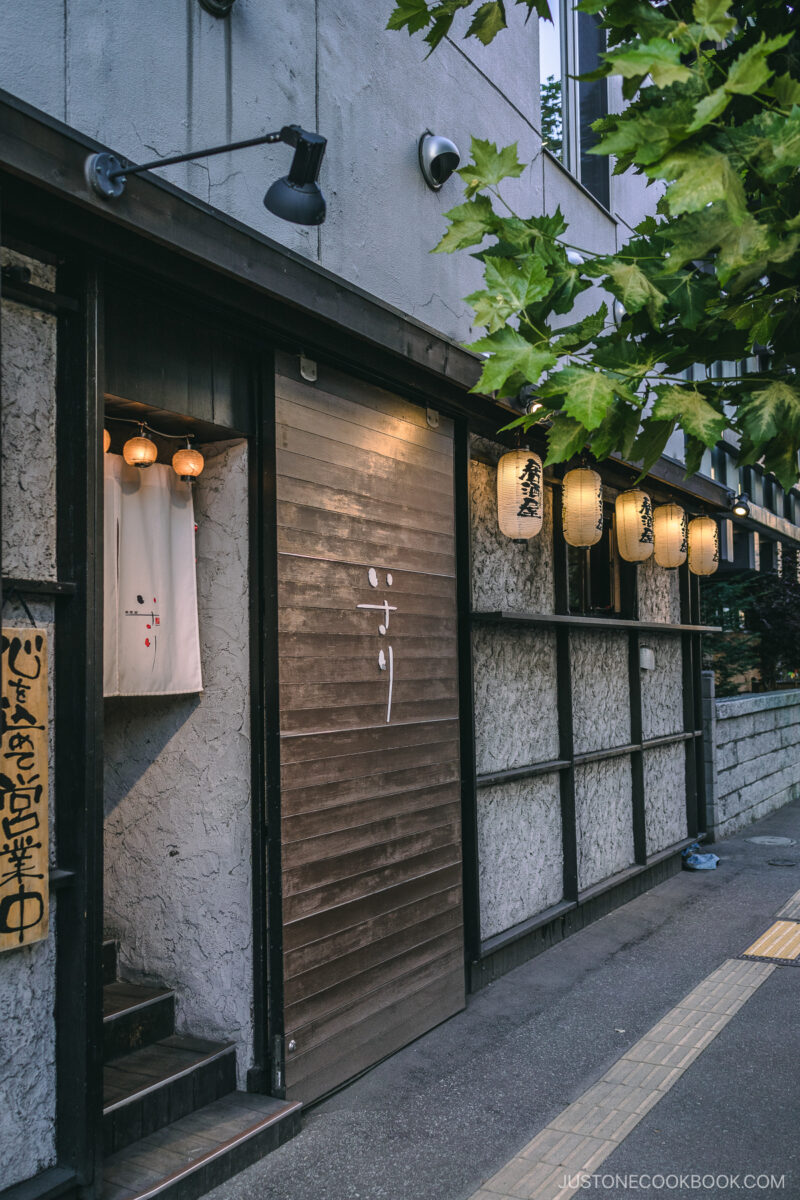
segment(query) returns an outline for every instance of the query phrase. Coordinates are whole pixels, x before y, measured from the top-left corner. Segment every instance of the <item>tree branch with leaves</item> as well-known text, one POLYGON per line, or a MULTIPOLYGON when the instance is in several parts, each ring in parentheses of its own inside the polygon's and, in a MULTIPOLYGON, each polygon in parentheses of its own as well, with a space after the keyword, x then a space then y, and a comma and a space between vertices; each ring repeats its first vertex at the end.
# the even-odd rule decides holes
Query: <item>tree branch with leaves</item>
MULTIPOLYGON (((522 217, 503 198, 502 183, 523 173, 515 145, 499 149, 491 142, 473 139, 471 162, 459 172, 465 183, 465 200, 446 214, 450 224, 436 252, 469 251, 483 263, 484 287, 467 298, 485 334, 470 347, 487 356, 475 391, 511 398, 530 388, 543 409, 514 423, 527 428, 544 418, 548 424, 548 463, 563 462, 587 446, 599 460, 613 453, 642 465, 643 474, 656 462, 676 427, 685 431, 688 474, 698 469, 703 452, 729 431, 736 435, 739 466, 761 461, 787 488, 797 482, 800 444, 800 279, 800 25, 795 9, 780 0, 693 0, 654 4, 641 0, 581 0, 579 10, 596 15, 607 32, 608 49, 592 78, 621 76, 626 109, 594 123, 599 142, 590 152, 613 157, 615 174, 630 170, 663 188, 654 213, 642 221, 619 252, 607 256, 573 244, 561 213, 522 217), (758 356, 764 369, 735 378, 688 380, 688 368, 758 356), (593 286, 600 289, 595 310, 581 320, 564 325, 578 295, 593 286), (625 312, 614 321, 602 291, 620 301, 625 312)), ((507 25, 503 0, 475 5, 474 0, 399 0, 388 27, 422 33, 433 51, 449 33, 460 10, 472 17, 466 34, 487 43, 507 25)), ((544 0, 518 0, 527 11, 547 15, 544 0)))

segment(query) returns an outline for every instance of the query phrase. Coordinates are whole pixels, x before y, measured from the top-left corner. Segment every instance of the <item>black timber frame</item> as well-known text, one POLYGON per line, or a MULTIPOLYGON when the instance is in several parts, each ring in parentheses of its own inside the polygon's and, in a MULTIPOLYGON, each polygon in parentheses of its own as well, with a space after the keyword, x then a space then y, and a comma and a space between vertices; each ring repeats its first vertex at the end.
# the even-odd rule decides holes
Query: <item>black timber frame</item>
MULTIPOLYGON (((99 1151, 102 894, 102 780, 95 748, 102 733, 101 632, 97 618, 102 602, 102 542, 98 540, 103 383, 100 288, 122 268, 157 286, 170 285, 288 353, 304 353, 457 419, 456 480, 462 488, 468 464, 467 429, 495 438, 509 410, 469 391, 478 377, 480 361, 425 326, 154 176, 132 177, 125 195, 112 207, 92 194, 82 172, 86 154, 106 148, 15 98, 0 91, 0 177, 4 218, 17 248, 34 254, 46 247, 63 259, 54 299, 69 377, 60 380, 74 407, 59 423, 58 451, 72 467, 59 488, 58 502, 64 516, 58 567, 64 590, 57 604, 57 664, 82 688, 80 703, 68 705, 64 687, 55 717, 74 738, 63 737, 56 761, 56 784, 63 813, 56 825, 59 842, 59 926, 65 939, 58 968, 59 1166, 23 1186, 26 1196, 65 1194, 79 1181, 83 1200, 93 1200, 99 1151)), ((263 904, 268 928, 256 933, 254 948, 259 1012, 279 1010, 279 955, 269 930, 279 928, 279 849, 262 834, 280 809, 279 761, 273 747, 276 725, 268 714, 259 721, 257 752, 268 757, 263 789, 255 799, 263 826, 252 847, 266 869, 254 872, 254 903, 263 904)), ((457 514, 460 680, 464 843, 465 928, 469 955, 477 954, 478 920, 476 825, 469 602, 468 507, 462 496, 457 514)), ((273 640, 275 532, 264 514, 274 502, 274 436, 268 387, 262 386, 258 494, 250 501, 262 515, 262 533, 253 558, 264 584, 254 617, 263 654, 257 683, 263 714, 277 713, 277 667, 266 644, 273 640)), ((557 626, 564 689, 559 711, 562 808, 574 826, 574 754, 567 686, 569 624, 557 626)), ((727 509, 728 490, 698 476, 687 482, 677 464, 661 459, 650 474, 666 496, 680 493, 712 508, 727 509)), ((606 903, 601 892, 577 893, 576 846, 566 846, 565 906, 585 915, 606 903)), ((282 1040, 280 1021, 270 1019, 251 1085, 263 1088, 272 1063, 272 1089, 280 1085, 274 1070, 282 1040)), ((688 629, 684 670, 697 680, 699 633, 688 629)), ((629 483, 634 474, 626 463, 610 463, 604 473, 610 482, 629 483)), ((686 728, 687 767, 703 753, 698 737, 686 728)), ((637 878, 663 870, 663 855, 631 869, 637 878)), ((632 886, 630 871, 605 883, 616 896, 632 886)), ((553 913, 538 916, 538 929, 568 919, 553 913)), ((507 931, 521 953, 529 934, 507 931)), ((27 303, 45 300, 29 292, 27 303)))
MULTIPOLYGON (((703 789, 703 735, 700 708, 701 633, 714 628, 699 625, 699 580, 690 574, 687 563, 679 569, 680 622, 676 624, 639 620, 636 564, 620 562, 621 616, 608 618, 569 613, 567 544, 563 538, 560 489, 565 467, 556 468, 549 482, 553 515, 554 612, 472 611, 472 624, 549 628, 555 633, 559 758, 475 776, 476 789, 555 772, 559 777, 563 863, 563 900, 512 928, 483 940, 469 973, 471 991, 481 987, 680 869, 680 852, 703 832, 705 811, 703 789), (577 753, 574 745, 570 630, 623 633, 627 638, 630 742, 624 745, 577 753), (584 890, 579 887, 577 822, 575 800, 575 767, 591 762, 605 761, 622 756, 631 759, 631 819, 634 859, 630 867, 584 890), (670 735, 644 738, 643 729, 640 651, 643 631, 672 635, 681 639, 683 728, 670 735), (652 855, 647 847, 644 757, 646 750, 683 743, 685 750, 685 788, 688 838, 652 855)), ((618 481, 617 467, 608 472, 602 467, 604 482, 618 481)))

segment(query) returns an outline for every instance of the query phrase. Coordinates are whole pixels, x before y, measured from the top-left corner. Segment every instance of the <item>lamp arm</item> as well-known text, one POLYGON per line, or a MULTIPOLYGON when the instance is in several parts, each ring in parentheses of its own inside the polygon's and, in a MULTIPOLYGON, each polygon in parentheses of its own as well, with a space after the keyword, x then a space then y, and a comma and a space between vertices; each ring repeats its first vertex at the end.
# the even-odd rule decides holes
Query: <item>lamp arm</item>
POLYGON ((273 132, 250 139, 164 158, 137 165, 122 166, 108 173, 109 181, 146 171, 158 167, 177 164, 236 150, 260 145, 277 143, 282 141, 291 143, 286 135, 290 127, 285 127, 280 131, 273 132))

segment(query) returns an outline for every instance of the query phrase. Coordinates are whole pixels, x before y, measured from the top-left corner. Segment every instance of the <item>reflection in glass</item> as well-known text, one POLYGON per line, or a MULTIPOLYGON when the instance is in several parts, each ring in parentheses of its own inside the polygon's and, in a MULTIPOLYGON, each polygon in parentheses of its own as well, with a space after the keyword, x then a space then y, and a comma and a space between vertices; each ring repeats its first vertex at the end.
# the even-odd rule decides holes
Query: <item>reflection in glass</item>
POLYGON ((559 0, 552 0, 551 9, 553 21, 539 20, 541 123, 543 140, 548 149, 566 165, 564 138, 564 73, 562 59, 562 26, 559 0))

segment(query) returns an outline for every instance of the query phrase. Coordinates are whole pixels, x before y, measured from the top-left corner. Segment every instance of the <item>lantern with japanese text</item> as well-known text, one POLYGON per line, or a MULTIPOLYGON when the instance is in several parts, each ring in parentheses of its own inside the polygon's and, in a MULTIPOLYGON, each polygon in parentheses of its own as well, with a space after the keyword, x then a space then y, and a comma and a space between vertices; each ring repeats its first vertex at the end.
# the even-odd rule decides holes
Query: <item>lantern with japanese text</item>
POLYGON ((615 523, 617 543, 621 557, 627 562, 641 562, 652 556, 654 536, 652 499, 641 489, 633 488, 619 494, 615 503, 615 523))
POLYGON ((601 476, 591 468, 576 468, 567 472, 563 478, 562 499, 562 514, 563 534, 566 542, 573 547, 584 548, 594 545, 601 539, 603 528, 603 501, 601 476))
POLYGON ((702 516, 690 521, 688 527, 688 554, 689 568, 692 573, 699 576, 709 576, 717 570, 719 563, 719 531, 717 523, 712 517, 702 516))
POLYGON ((104 428, 103 431, 103 450, 105 454, 109 451, 111 442, 111 438, 110 434, 108 430, 104 428))
POLYGON ((656 505, 653 512, 654 534, 654 555, 656 563, 661 567, 669 569, 679 567, 686 561, 688 546, 688 522, 685 510, 677 504, 656 505))
POLYGON ((543 520, 543 470, 541 458, 531 451, 519 449, 505 454, 499 459, 497 470, 497 512, 500 531, 507 537, 517 540, 532 538, 540 532, 543 520))

